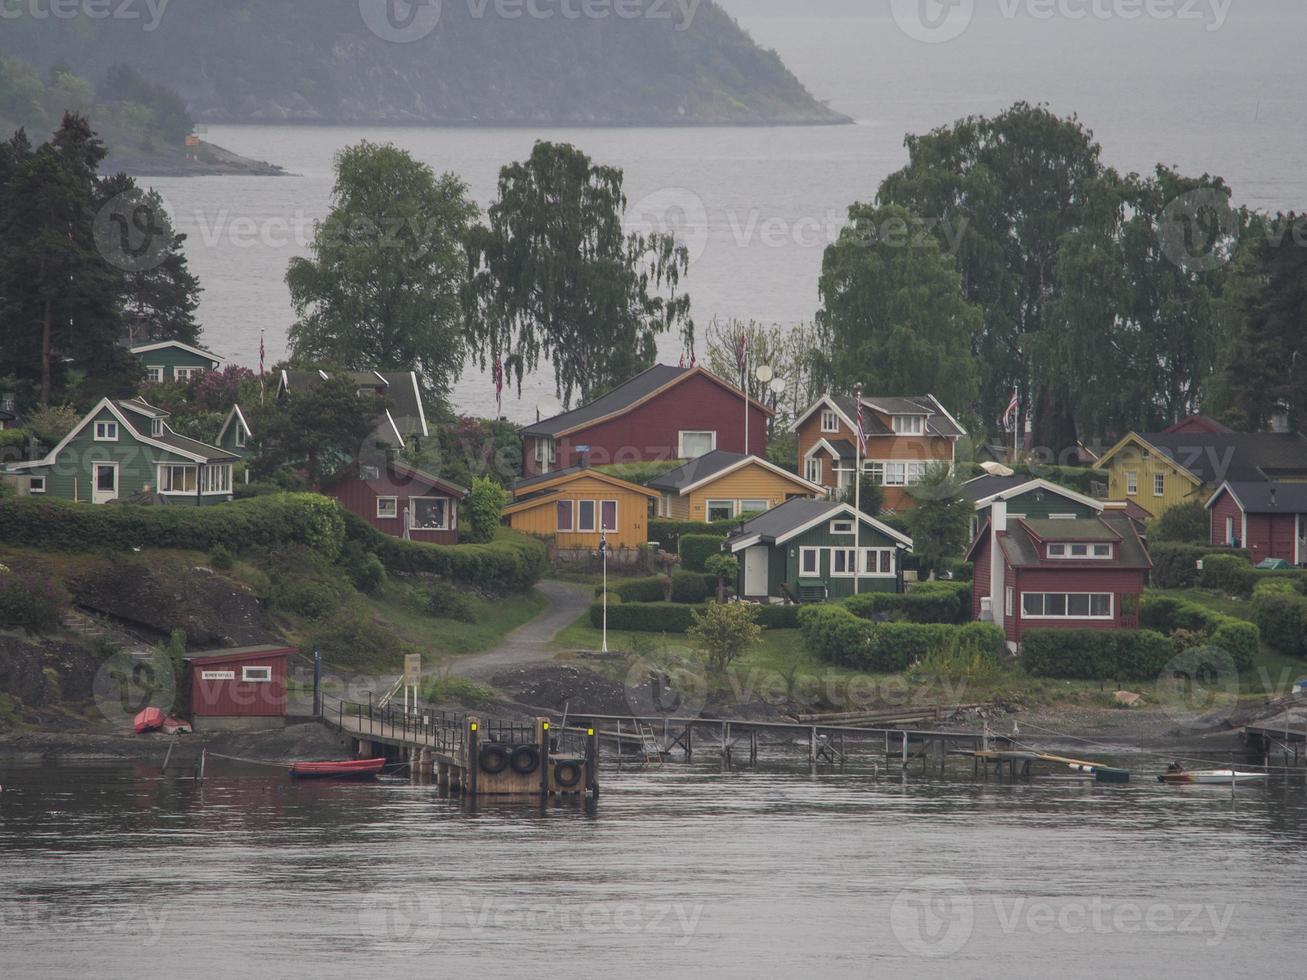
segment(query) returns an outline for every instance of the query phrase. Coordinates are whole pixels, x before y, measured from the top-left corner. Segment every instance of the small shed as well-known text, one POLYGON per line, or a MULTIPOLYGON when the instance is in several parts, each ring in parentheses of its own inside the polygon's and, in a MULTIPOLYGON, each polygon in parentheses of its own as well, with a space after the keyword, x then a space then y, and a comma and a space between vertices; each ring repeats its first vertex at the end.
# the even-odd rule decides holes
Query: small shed
POLYGON ((284 726, 287 713, 288 658, 299 652, 294 648, 272 645, 262 645, 193 654, 185 658, 188 666, 188 698, 190 715, 196 731, 253 731, 284 726))

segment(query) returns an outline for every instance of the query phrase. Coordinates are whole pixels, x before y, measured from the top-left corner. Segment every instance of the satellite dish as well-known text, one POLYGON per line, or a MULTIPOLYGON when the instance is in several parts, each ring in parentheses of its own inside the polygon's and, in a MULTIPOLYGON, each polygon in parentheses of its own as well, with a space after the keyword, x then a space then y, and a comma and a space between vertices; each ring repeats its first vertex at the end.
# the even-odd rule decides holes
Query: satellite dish
POLYGON ((770 386, 771 390, 778 395, 784 393, 786 388, 786 383, 784 379, 778 376, 772 379, 770 386))
POLYGON ((755 374, 756 379, 763 384, 767 384, 771 382, 775 376, 773 369, 768 365, 764 364, 757 367, 755 374))

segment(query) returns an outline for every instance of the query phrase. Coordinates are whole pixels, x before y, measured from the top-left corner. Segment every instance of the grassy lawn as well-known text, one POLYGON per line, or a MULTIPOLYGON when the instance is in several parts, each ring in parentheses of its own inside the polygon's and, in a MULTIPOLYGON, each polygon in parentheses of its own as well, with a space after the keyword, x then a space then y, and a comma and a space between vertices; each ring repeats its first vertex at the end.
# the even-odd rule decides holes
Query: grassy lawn
POLYGON ((432 656, 458 656, 493 649, 511 632, 545 612, 549 606, 548 600, 536 590, 492 601, 476 598, 469 600, 476 621, 470 623, 434 618, 422 609, 411 588, 389 581, 378 596, 364 598, 375 614, 392 627, 401 642, 432 656))

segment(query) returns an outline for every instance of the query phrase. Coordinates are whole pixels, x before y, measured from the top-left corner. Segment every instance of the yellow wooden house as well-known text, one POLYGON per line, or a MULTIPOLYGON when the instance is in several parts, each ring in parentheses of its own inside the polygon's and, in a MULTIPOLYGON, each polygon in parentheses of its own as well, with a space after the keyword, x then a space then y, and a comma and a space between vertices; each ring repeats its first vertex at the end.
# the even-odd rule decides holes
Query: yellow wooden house
POLYGON ((657 511, 660 517, 693 521, 713 521, 734 519, 743 514, 762 513, 795 498, 821 498, 827 495, 826 489, 759 457, 714 450, 650 481, 649 488, 659 493, 657 511))
POLYGON ((1129 434, 1097 460, 1094 467, 1107 475, 1109 500, 1134 502, 1156 519, 1172 507, 1194 500, 1205 504, 1224 482, 1300 478, 1307 475, 1307 439, 1297 433, 1178 432, 1129 434))
POLYGON ((611 548, 633 548, 648 542, 649 503, 658 493, 635 484, 585 467, 575 467, 519 481, 513 488, 514 499, 503 512, 511 528, 533 535, 552 538, 558 550, 593 550, 598 548, 603 531, 611 548))

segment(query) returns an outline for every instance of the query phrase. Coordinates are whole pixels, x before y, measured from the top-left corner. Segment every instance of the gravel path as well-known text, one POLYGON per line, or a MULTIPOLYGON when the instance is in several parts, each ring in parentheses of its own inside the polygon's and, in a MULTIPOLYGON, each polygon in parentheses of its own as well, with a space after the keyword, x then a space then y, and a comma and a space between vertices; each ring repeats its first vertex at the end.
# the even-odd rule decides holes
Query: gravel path
POLYGON ((556 652, 551 647, 551 643, 560 631, 570 625, 588 609, 592 599, 593 590, 582 586, 553 581, 542 581, 536 588, 550 600, 551 609, 508 635, 502 645, 494 650, 461 658, 452 663, 450 674, 484 680, 506 668, 552 661, 556 652))

